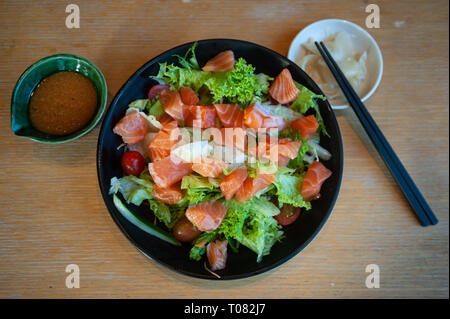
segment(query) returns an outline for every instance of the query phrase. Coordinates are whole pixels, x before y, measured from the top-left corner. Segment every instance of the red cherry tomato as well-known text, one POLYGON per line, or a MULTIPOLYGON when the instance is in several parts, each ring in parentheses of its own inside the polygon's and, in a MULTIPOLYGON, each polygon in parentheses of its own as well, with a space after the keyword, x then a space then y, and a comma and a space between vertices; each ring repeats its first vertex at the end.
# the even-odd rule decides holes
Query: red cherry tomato
POLYGON ((153 100, 164 91, 169 89, 169 86, 165 85, 157 84, 158 85, 154 85, 149 91, 148 95, 148 99, 151 101, 153 100))
POLYGON ((291 205, 287 204, 283 204, 282 208, 280 210, 280 214, 279 214, 273 217, 278 221, 280 225, 286 226, 291 224, 299 217, 300 213, 300 207, 295 207, 291 205))
POLYGON ((122 157, 121 162, 122 168, 125 174, 128 175, 133 175, 138 177, 144 169, 145 167, 145 161, 143 157, 139 152, 135 151, 127 151, 122 157))

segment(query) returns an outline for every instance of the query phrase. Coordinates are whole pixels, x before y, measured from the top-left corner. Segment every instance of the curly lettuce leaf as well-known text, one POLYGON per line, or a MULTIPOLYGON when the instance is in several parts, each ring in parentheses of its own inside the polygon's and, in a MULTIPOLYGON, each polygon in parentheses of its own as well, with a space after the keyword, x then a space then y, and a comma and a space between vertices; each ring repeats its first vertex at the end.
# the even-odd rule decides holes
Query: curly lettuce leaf
POLYGON ((319 124, 320 131, 325 135, 329 137, 330 136, 326 130, 324 122, 320 112, 319 107, 315 99, 326 100, 326 96, 316 94, 304 86, 295 81, 294 81, 296 86, 300 91, 300 93, 296 100, 291 104, 290 108, 302 114, 304 114, 311 108, 315 110, 317 120, 319 124))
POLYGON ((211 73, 204 71, 177 66, 173 64, 168 64, 164 62, 159 64, 159 73, 155 76, 149 76, 155 80, 159 83, 168 85, 173 90, 179 90, 181 87, 186 86, 190 87, 197 91, 202 87, 207 80, 211 78, 211 73))
POLYGON ((304 200, 299 190, 301 189, 301 184, 305 176, 299 176, 286 174, 282 174, 278 173, 276 181, 273 183, 277 190, 276 194, 278 197, 278 202, 292 205, 296 207, 303 207, 307 210, 311 209, 311 203, 304 200))
POLYGON ((160 222, 164 223, 170 230, 171 226, 172 216, 169 208, 166 204, 155 199, 149 199, 148 201, 151 209, 160 222))
POLYGON ((217 102, 222 99, 226 100, 230 103, 236 103, 244 106, 255 99, 263 100, 268 91, 269 85, 269 80, 273 79, 265 75, 255 75, 255 69, 252 65, 247 63, 243 58, 239 58, 233 70, 218 75, 214 74, 205 84, 209 89, 213 97, 213 101, 217 102))
POLYGON ((273 217, 281 212, 276 206, 265 197, 255 197, 245 203, 241 203, 233 199, 224 203, 228 208, 227 215, 217 230, 227 238, 231 238, 255 252, 257 255, 257 262, 261 261, 262 257, 270 253, 270 250, 277 240, 281 240, 283 233, 279 224, 273 217))
POLYGON ((246 105, 251 102, 258 100, 260 101, 265 100, 269 87, 269 81, 274 79, 262 73, 255 75, 255 69, 252 65, 247 63, 242 57, 238 59, 233 70, 225 72, 214 72, 202 71, 199 67, 195 54, 195 45, 188 50, 184 57, 177 56, 178 60, 180 66, 164 63, 160 63, 159 73, 155 76, 150 77, 162 84, 170 85, 171 89, 178 90, 184 86, 192 87, 197 93, 202 88, 206 87, 209 92, 210 98, 206 98, 204 94, 200 94, 202 100, 209 100, 210 104, 220 102, 237 103, 241 105, 246 105))
POLYGON ((196 245, 204 242, 208 243, 213 242, 217 239, 218 235, 218 231, 216 230, 212 232, 205 232, 200 235, 194 242, 189 254, 190 258, 194 260, 199 261, 205 253, 206 249, 206 244, 201 245, 200 247, 196 245))
POLYGON ((196 204, 203 201, 213 201, 221 198, 223 195, 217 185, 211 183, 211 181, 206 177, 191 174, 183 177, 181 185, 181 189, 186 190, 185 195, 181 201, 190 204, 196 204))

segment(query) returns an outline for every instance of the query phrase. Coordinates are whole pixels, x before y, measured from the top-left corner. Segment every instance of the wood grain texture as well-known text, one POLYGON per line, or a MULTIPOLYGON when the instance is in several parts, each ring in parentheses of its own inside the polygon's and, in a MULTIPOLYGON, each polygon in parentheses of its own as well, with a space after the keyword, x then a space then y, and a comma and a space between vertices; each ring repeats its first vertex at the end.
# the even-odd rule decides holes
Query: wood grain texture
POLYGON ((81 10, 81 29, 65 28, 65 1, 11 1, 0 2, 0 138, 3 144, 0 159, 0 298, 222 298, 448 298, 449 202, 449 170, 448 1, 376 1, 381 10, 381 29, 368 29, 378 43, 384 56, 384 74, 379 88, 366 105, 440 220, 438 226, 422 228, 350 109, 337 113, 344 144, 344 174, 340 195, 330 218, 316 238, 296 257, 274 270, 256 277, 229 282, 210 282, 178 275, 147 259, 132 246, 114 224, 103 203, 97 181, 95 156, 99 127, 79 140, 64 145, 44 145, 16 137, 10 131, 10 96, 16 80, 31 63, 45 56, 57 53, 71 53, 83 56, 97 64, 107 79, 110 100, 130 75, 145 62, 161 52, 181 43, 206 38, 235 38, 252 41, 286 55, 291 41, 299 30, 318 19, 342 18, 364 26, 366 1, 107 1, 76 1, 81 10), (79 264, 81 272, 81 289, 65 288, 65 266, 71 263, 79 264), (381 272, 381 288, 367 290, 365 266, 372 263, 379 264, 381 272))

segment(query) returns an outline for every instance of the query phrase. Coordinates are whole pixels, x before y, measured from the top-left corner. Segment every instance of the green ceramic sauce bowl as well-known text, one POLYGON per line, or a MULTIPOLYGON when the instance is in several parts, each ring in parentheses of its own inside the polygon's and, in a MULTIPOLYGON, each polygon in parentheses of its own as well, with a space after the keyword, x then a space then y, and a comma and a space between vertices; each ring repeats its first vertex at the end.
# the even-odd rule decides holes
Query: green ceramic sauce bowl
POLYGON ((107 87, 105 79, 100 70, 91 62, 81 57, 68 54, 59 54, 43 58, 36 62, 27 69, 19 78, 14 88, 11 100, 11 128, 13 133, 18 136, 31 139, 38 142, 54 144, 68 142, 76 139, 90 132, 100 121, 105 110, 107 101, 107 87), (82 129, 74 133, 63 136, 54 136, 39 131, 33 128, 29 119, 29 103, 32 92, 43 79, 59 71, 70 71, 77 72, 85 76, 94 84, 97 90, 98 100, 97 112, 89 123, 82 129))

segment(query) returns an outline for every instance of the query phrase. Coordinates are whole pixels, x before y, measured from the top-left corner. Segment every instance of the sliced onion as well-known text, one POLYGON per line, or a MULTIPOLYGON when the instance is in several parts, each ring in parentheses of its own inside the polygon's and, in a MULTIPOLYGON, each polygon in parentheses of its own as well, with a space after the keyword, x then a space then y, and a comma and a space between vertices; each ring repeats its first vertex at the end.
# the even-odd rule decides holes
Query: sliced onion
POLYGON ((316 151, 320 159, 324 160, 328 160, 332 157, 331 153, 321 146, 315 142, 311 140, 307 142, 309 143, 308 144, 313 147, 316 151))

